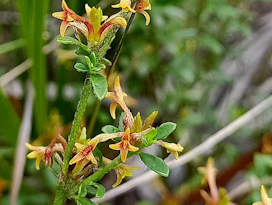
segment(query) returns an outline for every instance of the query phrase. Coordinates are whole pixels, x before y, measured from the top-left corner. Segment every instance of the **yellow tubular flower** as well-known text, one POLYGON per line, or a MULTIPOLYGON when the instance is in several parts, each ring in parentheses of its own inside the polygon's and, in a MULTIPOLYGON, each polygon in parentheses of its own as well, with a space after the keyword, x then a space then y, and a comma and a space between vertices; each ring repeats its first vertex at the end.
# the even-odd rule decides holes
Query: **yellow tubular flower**
POLYGON ((131 12, 135 13, 136 12, 135 10, 131 8, 131 0, 121 0, 119 4, 113 5, 111 6, 114 8, 123 8, 121 9, 125 12, 131 12))
POLYGON ((110 113, 113 119, 117 118, 116 117, 115 113, 117 106, 117 105, 121 105, 120 106, 124 111, 125 112, 128 119, 128 121, 133 123, 133 117, 124 100, 124 97, 128 96, 123 92, 120 83, 120 79, 118 75, 115 80, 113 91, 114 92, 108 92, 105 97, 106 98, 110 99, 113 101, 110 107, 110 113))
POLYGON ((26 156, 29 158, 36 158, 36 163, 35 163, 37 171, 38 170, 40 169, 39 165, 41 160, 43 159, 45 152, 46 147, 40 146, 34 146, 28 143, 26 143, 27 148, 33 152, 31 152, 26 156))
POLYGON ((118 143, 109 145, 110 148, 114 150, 120 150, 120 153, 122 162, 125 162, 127 158, 128 151, 130 151, 134 152, 139 150, 139 148, 134 146, 130 144, 130 138, 131 138, 130 134, 130 130, 131 129, 127 128, 122 138, 122 141, 118 143))
POLYGON ((144 10, 151 10, 151 3, 150 5, 149 0, 140 0, 136 9, 136 11, 144 15, 146 19, 146 25, 149 25, 150 21, 150 17, 148 13, 144 10))
POLYGON ((184 148, 179 144, 172 143, 168 143, 163 141, 158 141, 157 144, 162 146, 162 147, 166 148, 168 153, 170 152, 174 154, 173 155, 175 156, 175 159, 178 159, 178 152, 182 152, 184 148))
POLYGON ((88 159, 87 160, 92 162, 93 164, 97 164, 97 161, 94 156, 93 153, 92 153, 95 148, 97 144, 98 143, 93 143, 90 145, 83 145, 79 143, 75 143, 75 145, 80 152, 77 154, 70 160, 69 164, 71 165, 80 161, 84 159, 88 159))
POLYGON ((134 170, 139 170, 139 167, 135 167, 124 164, 121 164, 119 165, 114 169, 116 173, 117 177, 117 178, 116 182, 111 186, 114 187, 115 187, 119 185, 126 176, 130 177, 134 175, 130 172, 134 170))

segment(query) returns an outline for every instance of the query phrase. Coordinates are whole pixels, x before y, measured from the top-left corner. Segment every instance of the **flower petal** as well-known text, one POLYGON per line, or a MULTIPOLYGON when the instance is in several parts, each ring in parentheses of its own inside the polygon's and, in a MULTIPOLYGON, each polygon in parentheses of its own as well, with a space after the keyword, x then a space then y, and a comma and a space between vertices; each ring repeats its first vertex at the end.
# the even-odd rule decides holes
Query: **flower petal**
POLYGON ((145 11, 140 11, 142 12, 138 12, 144 15, 146 19, 146 25, 149 25, 150 21, 150 17, 148 13, 145 11))
POLYGON ((114 150, 120 150, 121 148, 120 144, 121 146, 121 142, 118 143, 109 145, 110 148, 114 150))
POLYGON ((37 157, 35 164, 36 169, 39 170, 40 169, 39 164, 40 166, 40 162, 42 158, 42 156, 38 156, 40 157, 37 157))
POLYGON ((113 119, 116 119, 116 109, 118 105, 116 102, 113 102, 110 106, 110 114, 113 119))
POLYGON ((89 161, 90 160, 84 159, 79 161, 78 161, 75 166, 72 172, 74 174, 75 174, 81 171, 89 161))
POLYGON ((84 150, 87 146, 79 143, 75 143, 75 147, 77 147, 77 149, 81 151, 82 150, 84 150))
POLYGON ((89 154, 85 157, 94 164, 97 164, 97 161, 94 156, 92 152, 88 153, 89 154))
POLYGON ((69 163, 69 165, 71 165, 83 159, 84 158, 86 157, 80 152, 72 158, 69 163))
POLYGON ((64 36, 66 31, 68 27, 70 22, 66 21, 62 21, 60 28, 60 35, 63 37, 64 36))
POLYGON ((129 143, 128 150, 134 152, 139 150, 139 148, 134 146, 130 144, 129 143))
POLYGON ((122 181, 122 178, 119 172, 116 171, 117 177, 116 182, 111 186, 114 188, 118 186, 122 181))
POLYGON ((51 15, 54 17, 61 20, 65 20, 66 16, 65 12, 61 11, 63 12, 55 12, 51 15))
POLYGON ((121 154, 120 152, 122 162, 126 162, 128 151, 128 149, 121 149, 121 154))

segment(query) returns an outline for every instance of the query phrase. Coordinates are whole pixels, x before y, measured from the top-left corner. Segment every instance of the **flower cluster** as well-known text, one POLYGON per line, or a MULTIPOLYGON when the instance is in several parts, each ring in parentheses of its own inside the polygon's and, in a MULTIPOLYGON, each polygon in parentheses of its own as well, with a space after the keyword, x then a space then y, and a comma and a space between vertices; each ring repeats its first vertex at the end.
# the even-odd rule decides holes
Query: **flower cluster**
POLYGON ((97 43, 101 43, 108 33, 113 26, 119 26, 126 27, 126 20, 122 17, 116 15, 109 18, 107 16, 103 16, 101 8, 96 9, 95 7, 90 8, 88 4, 84 5, 88 19, 82 17, 77 14, 67 6, 66 2, 63 0, 62 5, 63 12, 57 12, 53 13, 54 17, 62 20, 60 28, 60 32, 61 36, 64 36, 67 28, 71 26, 75 28, 76 32, 81 32, 92 45, 97 43))

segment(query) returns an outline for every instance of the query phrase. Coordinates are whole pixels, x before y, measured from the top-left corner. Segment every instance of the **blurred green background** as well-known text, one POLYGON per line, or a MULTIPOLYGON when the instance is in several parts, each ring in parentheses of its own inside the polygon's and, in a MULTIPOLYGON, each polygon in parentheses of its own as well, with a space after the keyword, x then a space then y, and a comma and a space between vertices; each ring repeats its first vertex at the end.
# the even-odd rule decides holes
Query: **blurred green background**
MULTIPOLYGON (((187 152, 270 95, 272 91, 272 63, 271 59, 272 49, 272 1, 267 0, 151 0, 152 10, 147 12, 151 15, 151 24, 145 27, 145 18, 138 13, 125 39, 115 70, 121 77, 123 88, 129 95, 127 102, 135 115, 139 110, 144 118, 154 110, 159 110, 156 125, 166 121, 172 121, 178 124, 178 128, 171 136, 171 142, 180 142, 187 152)), ((30 141, 37 145, 45 145, 59 133, 67 137, 85 77, 83 73, 77 73, 73 68, 74 63, 81 60, 74 53, 75 48, 71 46, 61 46, 56 43, 56 38, 59 34, 60 21, 52 17, 50 13, 61 10, 61 0, 0 0, 0 204, 8 204, 12 186, 12 174, 14 170, 16 147, 24 147, 24 143, 17 143, 20 128, 24 114, 31 111, 25 109, 31 90, 27 82, 32 82, 35 93, 33 109, 33 118, 27 122, 30 129, 30 141)), ((156 181, 157 191, 148 190, 151 197, 147 197, 138 189, 105 204, 204 204, 198 195, 201 177, 196 171, 197 167, 205 165, 208 156, 213 156, 219 172, 218 183, 231 193, 238 185, 255 180, 260 180, 271 188, 272 179, 268 177, 272 174, 271 137, 272 109, 268 109, 265 113, 216 147, 204 156, 199 157, 171 174, 169 179, 160 179, 156 181), (159 193, 160 197, 154 197, 159 193)), ((17 203, 21 205, 44 204, 51 204, 56 187, 56 176, 42 164, 40 172, 34 169, 34 160, 27 160, 25 165, 19 165, 24 174, 17 203)), ((101 105, 91 96, 82 126, 87 126, 89 138, 101 132, 102 125, 116 124, 109 115, 109 101, 103 101, 101 105)), ((117 12, 109 6, 118 2, 114 0, 103 0, 83 1, 67 0, 68 6, 81 15, 85 15, 84 4, 100 6, 107 16, 117 12)), ((256 184, 233 199, 238 204, 249 204, 260 199, 259 188, 256 184)), ((107 56, 111 61, 123 33, 119 32, 107 56)), ((167 153, 162 150, 156 150, 159 156, 166 157, 167 153)), ((107 144, 100 148, 110 156, 107 152, 107 144)), ((114 180, 114 175, 110 174, 106 179, 114 180)), ((109 81, 113 83, 115 73, 109 81)))

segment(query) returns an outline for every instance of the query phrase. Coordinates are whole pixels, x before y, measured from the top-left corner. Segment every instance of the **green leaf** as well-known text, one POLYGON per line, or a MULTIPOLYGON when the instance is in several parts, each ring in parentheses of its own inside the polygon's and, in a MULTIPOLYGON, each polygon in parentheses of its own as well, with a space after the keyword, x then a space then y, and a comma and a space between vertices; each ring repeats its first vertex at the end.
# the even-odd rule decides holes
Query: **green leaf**
POLYGON ((166 122, 168 123, 164 123, 160 125, 157 129, 157 134, 155 138, 155 139, 160 140, 162 140, 169 136, 176 128, 176 124, 172 122, 166 122))
POLYGON ((118 128, 112 125, 107 125, 102 128, 102 132, 109 134, 114 133, 121 132, 118 128))
POLYGON ((66 36, 62 37, 58 37, 57 39, 57 43, 59 43, 71 45, 76 45, 78 46, 87 52, 90 52, 90 50, 87 46, 83 44, 79 41, 76 39, 69 36, 66 36))
POLYGON ((85 59, 88 67, 90 69, 88 70, 93 70, 94 66, 91 61, 89 57, 88 56, 84 56, 85 59))
POLYGON ((105 194, 106 190, 104 186, 102 184, 98 184, 98 183, 93 182, 89 185, 95 186, 93 187, 96 187, 96 192, 95 196, 98 198, 102 198, 105 194))
POLYGON ((80 205, 98 205, 98 204, 84 197, 80 197, 76 199, 77 204, 80 205))
POLYGON ((86 72, 90 71, 89 68, 87 68, 84 64, 80 63, 76 63, 74 66, 75 69, 79 72, 86 72))
POLYGON ((85 197, 87 194, 88 193, 86 187, 83 187, 81 184, 78 191, 78 196, 81 197, 85 197))
POLYGON ((111 61, 107 60, 109 59, 103 58, 100 60, 107 65, 110 66, 112 65, 111 61))
POLYGON ((166 177, 168 177, 169 173, 169 168, 167 164, 160 158, 149 154, 143 153, 141 153, 140 156, 141 159, 148 168, 149 168, 160 175, 166 177))
POLYGON ((93 91, 95 95, 98 100, 102 100, 108 91, 108 86, 107 81, 102 75, 98 74, 91 74, 90 79, 92 84, 93 90, 93 91))
POLYGON ((154 138, 157 134, 157 130, 154 128, 153 128, 143 137, 143 141, 145 145, 146 147, 147 145, 147 147, 155 143, 157 140, 154 140, 154 138))
POLYGON ((88 56, 89 54, 87 51, 79 47, 76 51, 75 53, 78 55, 88 56))
POLYGON ((97 157, 99 166, 102 167, 104 166, 103 161, 103 154, 102 153, 99 149, 99 148, 96 147, 93 152, 94 156, 97 157))
POLYGON ((32 66, 30 69, 30 76, 34 86, 35 90, 34 115, 34 119, 36 127, 38 134, 43 134, 44 130, 47 119, 48 102, 46 96, 47 69, 46 62, 46 56, 42 50, 44 45, 44 38, 42 38, 44 31, 45 27, 44 25, 49 3, 49 0, 38 1, 32 0, 17 0, 18 8, 20 15, 20 22, 24 37, 26 39, 26 43, 27 57, 32 60, 32 66))
POLYGON ((97 62, 96 57, 94 52, 92 52, 90 56, 90 59, 93 65, 96 66, 97 62))
POLYGON ((91 186, 87 186, 86 188, 88 193, 94 195, 95 196, 96 195, 96 191, 97 189, 95 187, 91 186))
POLYGON ((107 67, 103 64, 97 64, 93 69, 93 71, 98 72, 106 68, 107 67))

